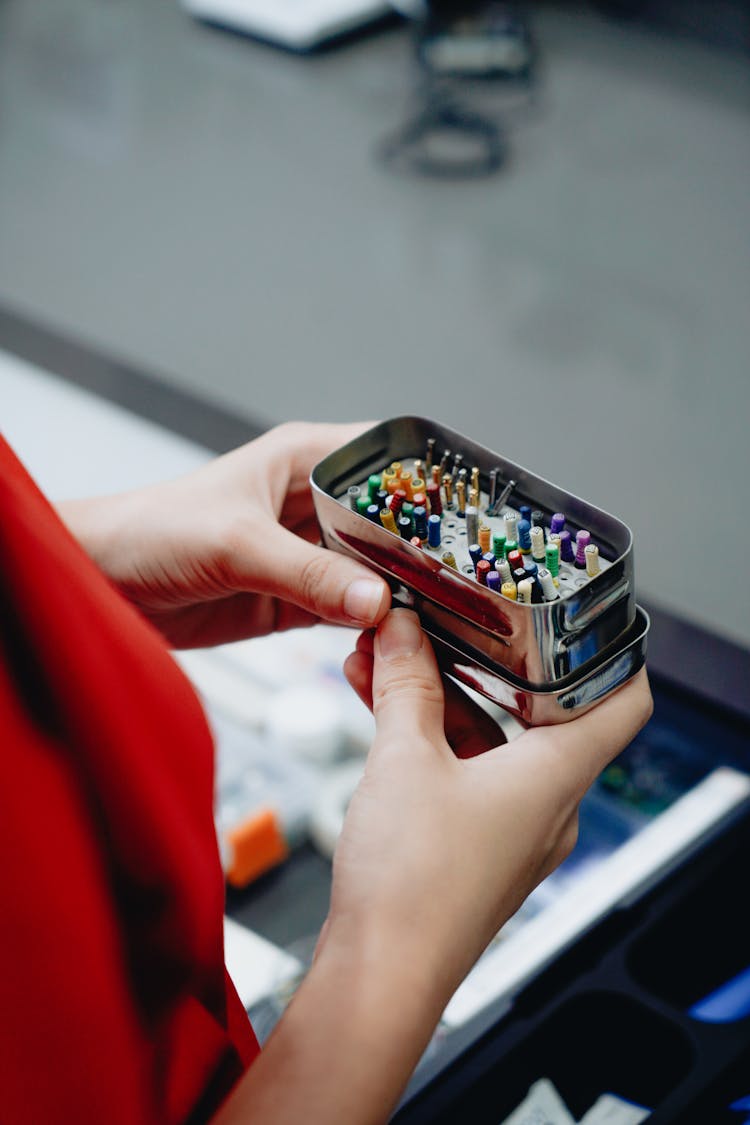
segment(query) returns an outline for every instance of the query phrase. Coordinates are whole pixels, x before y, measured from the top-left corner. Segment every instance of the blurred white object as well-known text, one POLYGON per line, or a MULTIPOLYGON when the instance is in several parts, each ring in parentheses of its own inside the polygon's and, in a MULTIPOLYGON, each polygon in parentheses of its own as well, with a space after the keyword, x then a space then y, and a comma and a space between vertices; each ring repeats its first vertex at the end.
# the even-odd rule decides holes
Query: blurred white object
POLYGON ((244 926, 225 916, 224 929, 225 964, 244 1007, 248 1008, 274 990, 285 979, 293 976, 301 970, 301 964, 297 959, 244 926))
POLYGON ((101 495, 136 488, 192 471, 211 459, 211 451, 169 430, 10 353, 0 350, 0 402, 2 406, 1 426, 3 434, 43 492, 54 501, 83 496, 101 495))
POLYGON ((328 764, 340 757, 344 748, 344 731, 340 707, 331 691, 322 690, 320 685, 310 684, 306 685, 295 685, 283 688, 270 698, 266 715, 265 731, 270 741, 295 756, 317 764, 328 764))
POLYGON ((338 722, 343 729, 345 755, 361 755, 367 752, 374 736, 375 726, 371 713, 346 682, 342 670, 345 657, 354 650, 358 634, 356 629, 320 624, 310 628, 303 628, 221 646, 206 653, 189 653, 187 673, 205 681, 207 693, 214 703, 219 704, 219 675, 223 678, 221 694, 225 710, 231 709, 239 722, 243 713, 247 724, 262 729, 267 727, 269 714, 280 707, 273 701, 279 693, 297 688, 313 689, 338 707, 338 722), (212 665, 210 679, 205 675, 207 659, 212 665))
POLYGON ((215 818, 222 862, 229 883, 234 886, 244 886, 286 859, 293 850, 307 839, 309 818, 318 783, 318 767, 300 760, 280 746, 274 746, 257 732, 234 720, 209 700, 204 700, 217 747, 216 796, 215 818))
POLYGON ((197 19, 260 38, 294 50, 310 50, 322 43, 356 30, 385 15, 391 10, 391 5, 380 0, 181 0, 182 6, 197 19))
POLYGON ((343 825, 349 803, 364 773, 364 763, 360 761, 349 761, 329 771, 322 780, 312 807, 308 828, 311 841, 321 854, 332 860, 343 825))

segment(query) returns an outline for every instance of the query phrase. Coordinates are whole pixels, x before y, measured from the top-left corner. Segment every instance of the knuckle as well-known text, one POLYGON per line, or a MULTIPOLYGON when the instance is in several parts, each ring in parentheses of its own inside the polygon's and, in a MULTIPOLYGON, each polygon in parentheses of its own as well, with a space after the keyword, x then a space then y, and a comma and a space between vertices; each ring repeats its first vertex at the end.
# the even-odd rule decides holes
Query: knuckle
POLYGON ((308 605, 312 605, 316 603, 319 597, 322 587, 329 577, 331 568, 331 561, 325 554, 321 553, 312 554, 303 561, 298 572, 298 587, 301 600, 308 605))
POLYGON ((560 844, 564 858, 567 858, 573 851, 578 843, 579 833, 579 816, 577 811, 570 819, 562 832, 560 844))
POLYGON ((435 678, 425 673, 410 672, 406 674, 397 674, 376 685, 373 696, 373 708, 376 713, 384 707, 396 704, 410 705, 421 704, 430 707, 443 704, 443 694, 441 685, 435 678))
POLYGON ((641 693, 640 704, 640 713, 641 725, 645 725, 649 721, 653 714, 654 710, 654 700, 648 683, 646 682, 641 693))
POLYGON ((282 458, 288 457, 295 444, 295 422, 284 422, 273 426, 260 435, 253 443, 256 449, 262 450, 265 458, 275 462, 282 458))
POLYGON ((564 797, 574 800, 579 800, 592 780, 587 769, 583 768, 572 759, 566 748, 550 736, 545 742, 544 766, 545 780, 549 791, 557 799, 564 797))
POLYGON ((645 669, 642 669, 635 678, 626 685, 624 689, 628 694, 628 704, 630 708, 632 719, 640 727, 644 726, 652 716, 654 709, 654 704, 649 681, 645 669))
POLYGON ((309 427, 307 423, 296 421, 286 421, 275 426, 270 432, 278 442, 286 446, 292 447, 299 443, 308 433, 309 427))
POLYGON ((253 529, 249 520, 244 517, 237 517, 222 525, 216 532, 214 552, 215 564, 219 573, 228 579, 233 577, 236 573, 239 560, 248 556, 253 540, 253 529))
POLYGON ((579 837, 579 819, 577 811, 563 826, 556 839, 552 857, 552 861, 555 867, 568 858, 575 848, 579 837))

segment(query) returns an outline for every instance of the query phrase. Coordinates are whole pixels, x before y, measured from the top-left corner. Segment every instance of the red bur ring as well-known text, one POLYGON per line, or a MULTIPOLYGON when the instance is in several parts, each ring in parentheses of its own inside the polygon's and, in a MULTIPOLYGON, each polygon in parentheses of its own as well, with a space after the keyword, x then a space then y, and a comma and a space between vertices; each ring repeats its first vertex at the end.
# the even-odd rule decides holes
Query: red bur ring
POLYGON ((426 488, 427 497, 429 501, 429 505, 431 514, 439 516, 442 514, 442 502, 440 492, 440 485, 433 481, 428 484, 426 488))
POLYGON ((509 553, 507 557, 512 571, 519 567, 523 567, 523 556, 519 550, 514 550, 509 553))
POLYGON ((476 572, 477 580, 482 584, 486 586, 487 584, 487 576, 490 570, 492 569, 489 562, 484 559, 480 559, 477 565, 476 572))
POLYGON ((393 492, 390 505, 390 509, 395 517, 398 517, 402 507, 407 498, 406 490, 398 489, 393 492))

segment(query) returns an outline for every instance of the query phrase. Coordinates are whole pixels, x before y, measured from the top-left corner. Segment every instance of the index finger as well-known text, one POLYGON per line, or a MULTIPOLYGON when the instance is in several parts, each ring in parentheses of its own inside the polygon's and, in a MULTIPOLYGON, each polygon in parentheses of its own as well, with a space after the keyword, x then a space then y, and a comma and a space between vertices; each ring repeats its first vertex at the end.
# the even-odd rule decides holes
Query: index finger
POLYGON ((346 445, 377 424, 372 421, 347 423, 288 423, 284 430, 290 445, 288 452, 291 457, 291 480, 306 480, 311 470, 318 462, 335 450, 346 445))

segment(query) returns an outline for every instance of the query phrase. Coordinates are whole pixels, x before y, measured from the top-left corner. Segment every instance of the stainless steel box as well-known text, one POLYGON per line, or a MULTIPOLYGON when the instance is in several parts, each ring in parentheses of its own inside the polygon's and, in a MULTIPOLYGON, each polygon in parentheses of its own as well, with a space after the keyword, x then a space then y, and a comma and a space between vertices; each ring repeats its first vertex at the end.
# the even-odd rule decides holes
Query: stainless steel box
POLYGON ((623 522, 438 422, 418 417, 398 417, 379 424, 319 462, 310 478, 324 545, 358 559, 384 576, 392 587, 394 604, 415 608, 432 641, 443 670, 505 708, 525 722, 536 725, 565 721, 578 715, 630 678, 644 664, 649 618, 635 602, 632 533, 623 522), (457 570, 442 563, 440 554, 412 544, 352 509, 348 490, 396 462, 406 465, 425 458, 429 439, 433 439, 436 460, 449 450, 452 459, 460 452, 465 467, 478 467, 481 495, 489 500, 492 474, 499 483, 498 492, 513 482, 504 511, 508 514, 525 503, 549 516, 562 511, 573 528, 589 530, 600 551, 602 570, 591 578, 569 568, 559 581, 560 596, 554 601, 528 605, 513 601, 477 582, 468 560, 465 526, 456 513, 444 513, 441 526, 448 527, 463 567, 457 570))

